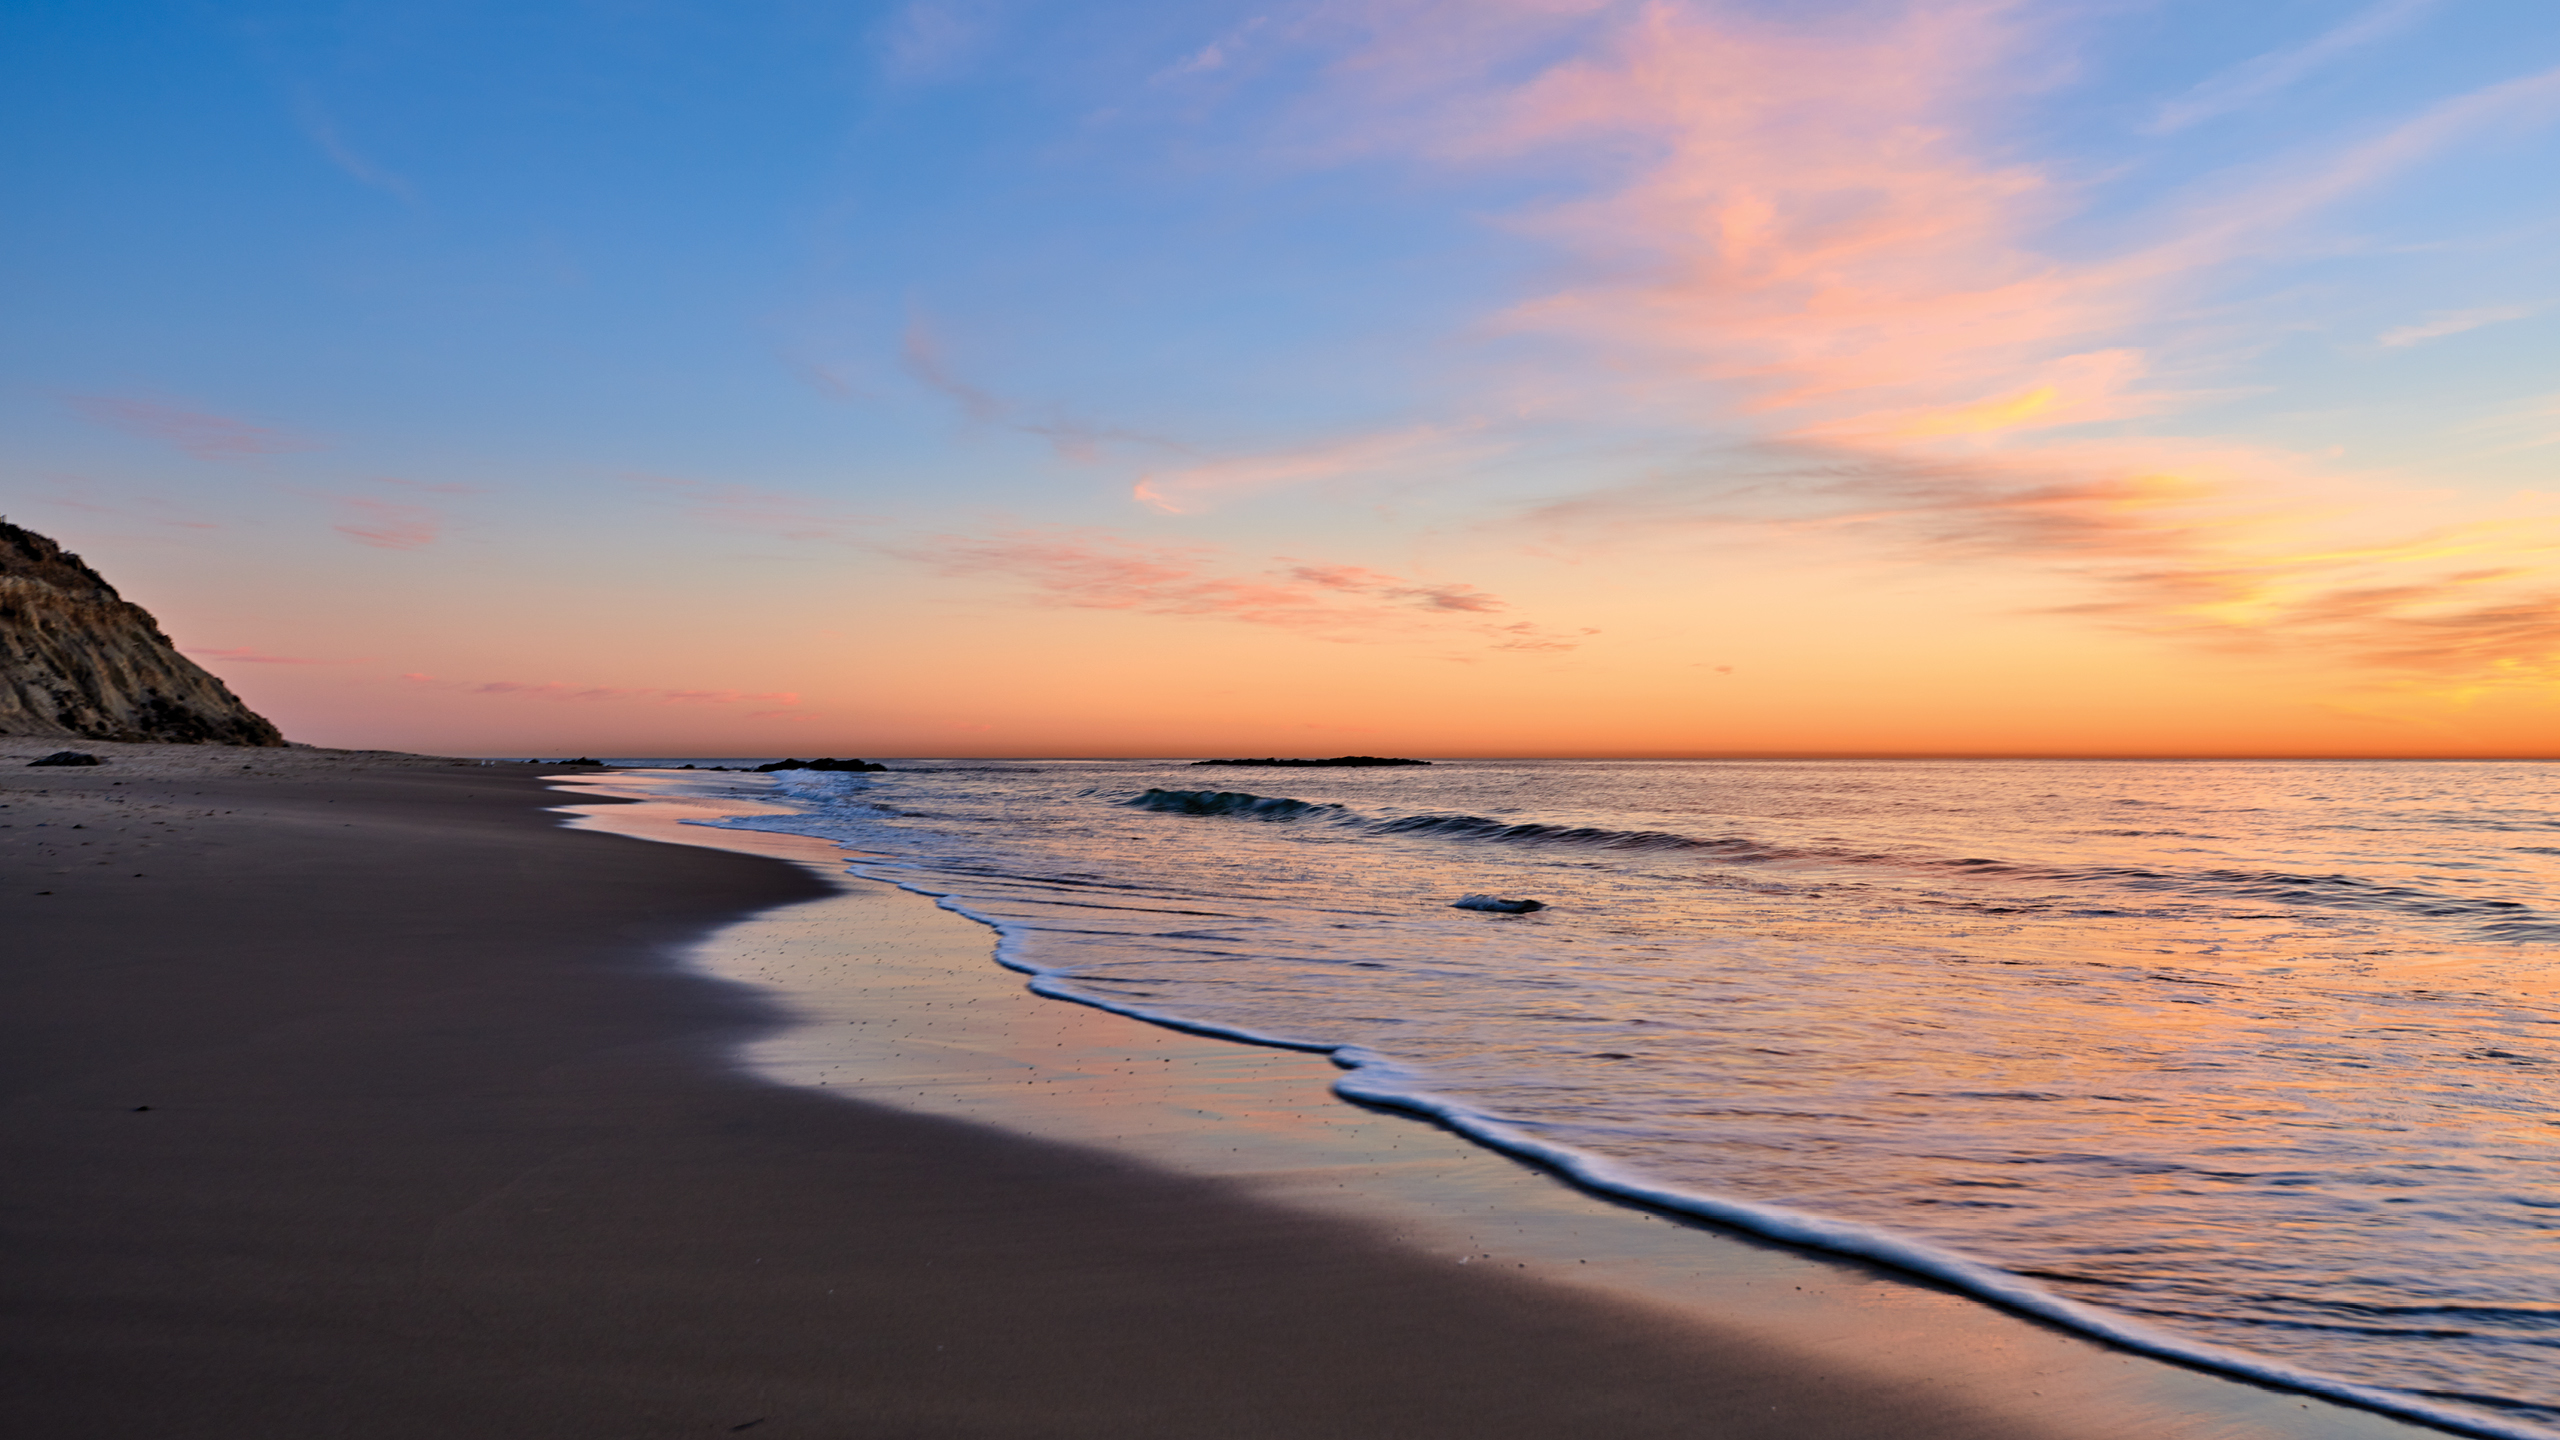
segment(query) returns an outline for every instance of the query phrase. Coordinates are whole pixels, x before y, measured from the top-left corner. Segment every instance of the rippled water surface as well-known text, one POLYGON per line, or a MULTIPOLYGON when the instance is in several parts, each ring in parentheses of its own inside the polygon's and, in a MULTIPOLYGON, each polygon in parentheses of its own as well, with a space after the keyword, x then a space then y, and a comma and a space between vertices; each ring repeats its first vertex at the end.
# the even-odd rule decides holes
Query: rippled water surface
POLYGON ((1757 762, 1448 762, 1420 770, 1254 770, 1133 762, 904 762, 887 775, 784 774, 780 791, 806 814, 756 823, 850 842, 867 873, 940 894, 1007 931, 1010 956, 1111 1007, 1366 1055, 1399 1085, 1678 1188, 1886 1226, 2175 1334, 2524 1421, 2560 1425, 2560 766, 2498 763, 1757 762), (1475 891, 1547 903, 1517 916, 1450 908, 1475 891))

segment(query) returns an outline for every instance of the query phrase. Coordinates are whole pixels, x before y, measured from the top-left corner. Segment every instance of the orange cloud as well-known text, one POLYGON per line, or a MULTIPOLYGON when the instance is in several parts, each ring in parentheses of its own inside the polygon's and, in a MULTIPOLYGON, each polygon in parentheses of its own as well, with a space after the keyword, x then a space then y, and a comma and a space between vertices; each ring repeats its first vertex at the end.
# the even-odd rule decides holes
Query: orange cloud
POLYGON ((684 689, 585 685, 554 681, 535 683, 507 681, 472 682, 443 680, 422 672, 403 672, 398 678, 420 687, 480 695, 578 702, 639 700, 668 705, 731 705, 743 703, 768 703, 788 707, 799 705, 801 697, 798 692, 747 692, 731 689, 684 689))
MULTIPOLYGON (((1079 608, 1215 618, 1307 632, 1332 640, 1393 639, 1429 634, 1432 617, 1491 615, 1507 608, 1499 597, 1464 584, 1415 582, 1360 567, 1296 564, 1251 575, 1227 574, 1217 549, 1206 545, 1152 545, 1090 531, 1024 530, 979 537, 942 536, 929 546, 892 551, 953 576, 1004 575, 1026 582, 1048 603, 1079 608)), ((1496 650, 1570 650, 1595 630, 1558 631, 1520 622, 1463 624, 1460 630, 1486 638, 1496 650)))
POLYGON ((171 445, 197 459, 220 460, 323 448, 318 440, 209 413, 187 411, 135 398, 108 396, 69 396, 66 403, 92 421, 171 445))
POLYGON ((2560 504, 2523 502, 2514 514, 2411 526, 2424 498, 2345 487, 2279 454, 2149 438, 1953 460, 1785 443, 1737 453, 1718 475, 1664 477, 1549 504, 1530 517, 1551 538, 1672 539, 1712 532, 1821 539, 1973 574, 2022 567, 2067 581, 2079 595, 2039 607, 2124 629, 2301 663, 2341 666, 2437 693, 2560 686, 2560 504))

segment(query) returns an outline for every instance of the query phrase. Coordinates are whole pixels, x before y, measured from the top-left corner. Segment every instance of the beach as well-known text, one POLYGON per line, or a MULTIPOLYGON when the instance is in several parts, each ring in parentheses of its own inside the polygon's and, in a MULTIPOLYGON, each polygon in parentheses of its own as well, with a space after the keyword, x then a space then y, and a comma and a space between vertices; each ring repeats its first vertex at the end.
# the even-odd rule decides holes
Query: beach
MULTIPOLYGON (((723 850, 564 827, 549 770, 376 753, 90 745, 107 766, 28 770, 49 743, 0 744, 0 923, 12 938, 5 982, 11 1411, 23 1433, 80 1436, 1272 1435, 2121 1436, 2166 1434, 2157 1416, 2056 1412, 2033 1397, 2036 1361, 1930 1368, 1928 1356, 1808 1346, 1800 1332, 1483 1265, 1457 1265, 1376 1225, 1222 1176, 756 1077, 731 1057, 789 1020, 769 993, 689 967, 685 956, 725 925, 840 892, 823 844, 778 836, 723 850)), ((2194 1435, 2423 1433, 2380 1418, 2219 1380, 2231 1399, 2192 1410, 2194 1435), (2281 1430, 2255 1409, 2299 1411, 2309 1429, 2281 1430)), ((2187 1373, 2075 1341, 2110 1366, 2187 1373)))

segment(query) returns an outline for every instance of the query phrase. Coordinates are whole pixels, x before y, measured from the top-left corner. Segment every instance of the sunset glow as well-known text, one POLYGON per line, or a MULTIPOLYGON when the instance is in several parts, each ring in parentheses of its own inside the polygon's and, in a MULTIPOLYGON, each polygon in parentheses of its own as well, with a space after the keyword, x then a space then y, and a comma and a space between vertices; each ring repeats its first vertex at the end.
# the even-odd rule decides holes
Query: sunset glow
POLYGON ((997 755, 1809 753, 2488 756, 2560 753, 2560 301, 2552 271, 2560 25, 2538 4, 2311 0, 2276 5, 1519 0, 1055 7, 939 0, 869 8, 277 4, 36 9, 11 19, 16 228, 0 510, 78 551, 295 740, 468 753, 997 755))

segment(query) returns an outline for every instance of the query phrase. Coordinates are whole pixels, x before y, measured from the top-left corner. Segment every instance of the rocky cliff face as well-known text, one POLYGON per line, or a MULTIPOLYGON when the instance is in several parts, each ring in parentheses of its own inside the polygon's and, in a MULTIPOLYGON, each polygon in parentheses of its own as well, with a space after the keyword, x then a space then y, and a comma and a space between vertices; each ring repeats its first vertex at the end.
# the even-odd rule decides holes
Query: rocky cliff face
POLYGON ((0 521, 0 734, 119 741, 280 746, 286 743, 275 726, 246 707, 217 678, 179 653, 146 610, 122 599, 104 579, 48 538, 0 521))

